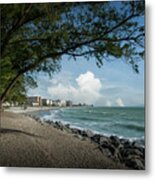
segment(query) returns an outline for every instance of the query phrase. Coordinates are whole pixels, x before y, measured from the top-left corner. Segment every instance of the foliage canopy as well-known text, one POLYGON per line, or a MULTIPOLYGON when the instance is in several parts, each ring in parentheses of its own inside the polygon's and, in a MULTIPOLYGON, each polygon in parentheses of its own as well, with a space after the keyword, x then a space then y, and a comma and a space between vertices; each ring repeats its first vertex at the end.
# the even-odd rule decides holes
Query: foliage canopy
POLYGON ((96 63, 100 68, 105 60, 109 61, 115 58, 124 60, 130 64, 138 74, 138 67, 137 62, 144 57, 144 5, 144 1, 132 1, 122 2, 117 2, 106 2, 64 3, 34 4, 1 4, 0 8, 1 12, 1 58, 0 62, 1 70, 1 83, 2 85, 0 89, 1 97, 1 101, 4 101, 8 93, 13 95, 13 91, 21 93, 14 93, 14 94, 18 95, 26 92, 26 88, 29 84, 31 87, 36 86, 33 76, 34 73, 42 71, 50 75, 60 69, 60 62, 63 57, 76 59, 81 56, 88 59, 88 60, 95 56, 96 63))

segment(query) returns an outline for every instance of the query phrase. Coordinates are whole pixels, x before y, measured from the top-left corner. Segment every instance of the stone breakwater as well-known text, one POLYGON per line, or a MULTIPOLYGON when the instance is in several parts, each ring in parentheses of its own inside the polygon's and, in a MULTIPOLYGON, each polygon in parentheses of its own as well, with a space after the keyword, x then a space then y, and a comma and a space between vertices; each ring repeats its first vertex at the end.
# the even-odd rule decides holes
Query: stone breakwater
POLYGON ((60 122, 54 122, 50 120, 42 120, 39 118, 30 114, 26 114, 24 115, 29 116, 34 119, 42 125, 44 125, 44 123, 51 125, 55 128, 59 130, 63 131, 67 133, 73 134, 73 136, 82 140, 86 140, 91 141, 91 142, 96 144, 100 151, 105 155, 110 158, 117 162, 119 162, 123 164, 131 169, 144 170, 145 168, 145 148, 139 145, 136 141, 132 141, 132 142, 127 139, 119 138, 116 136, 112 136, 108 137, 103 135, 93 133, 92 131, 88 130, 83 130, 75 128, 71 128, 69 124, 64 124, 59 121, 60 122))

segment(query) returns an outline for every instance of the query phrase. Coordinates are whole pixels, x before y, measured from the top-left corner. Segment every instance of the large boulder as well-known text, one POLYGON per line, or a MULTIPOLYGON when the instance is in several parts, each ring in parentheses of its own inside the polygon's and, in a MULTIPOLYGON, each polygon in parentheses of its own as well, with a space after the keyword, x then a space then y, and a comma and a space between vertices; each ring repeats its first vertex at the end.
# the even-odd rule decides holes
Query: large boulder
POLYGON ((122 148, 121 150, 120 148, 120 152, 123 158, 124 157, 128 157, 130 155, 136 155, 142 158, 144 158, 144 156, 143 151, 142 153, 139 149, 131 148, 122 148))
POLYGON ((44 118, 44 121, 48 124, 53 125, 54 124, 53 121, 49 120, 50 119, 46 120, 44 118))
POLYGON ((100 141, 98 142, 102 145, 104 143, 105 143, 109 144, 110 142, 109 143, 109 138, 105 136, 100 136, 100 141))
POLYGON ((69 124, 65 124, 63 127, 63 131, 64 131, 68 133, 72 133, 72 131, 69 124))
POLYGON ((101 136, 102 135, 96 134, 92 136, 91 139, 93 141, 98 144, 100 144, 100 140, 101 136))
POLYGON ((93 138, 94 134, 92 131, 88 130, 86 130, 85 133, 87 137, 91 139, 92 136, 93 138))
POLYGON ((116 147, 118 147, 120 144, 121 143, 119 138, 116 136, 110 136, 110 140, 112 144, 116 147))
POLYGON ((59 121, 60 122, 56 121, 55 124, 58 129, 63 130, 64 129, 64 125, 59 121))
POLYGON ((134 168, 132 169, 144 170, 145 168, 144 161, 137 156, 133 155, 128 156, 125 160, 125 164, 129 167, 134 168))
POLYGON ((70 128, 70 124, 65 124, 65 127, 69 129, 70 128))
POLYGON ((81 130, 76 128, 71 128, 71 130, 73 134, 77 134, 81 135, 81 130))
POLYGON ((113 156, 114 156, 115 152, 115 148, 116 149, 113 145, 109 143, 107 145, 107 142, 103 142, 101 146, 102 148, 107 149, 110 151, 113 156))

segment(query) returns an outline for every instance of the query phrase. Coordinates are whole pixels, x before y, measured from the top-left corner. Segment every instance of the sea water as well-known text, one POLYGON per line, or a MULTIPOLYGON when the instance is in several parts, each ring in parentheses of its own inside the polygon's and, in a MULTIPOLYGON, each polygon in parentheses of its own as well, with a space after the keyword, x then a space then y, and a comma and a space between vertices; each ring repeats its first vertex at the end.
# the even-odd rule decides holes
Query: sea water
POLYGON ((93 131, 93 132, 109 136, 112 135, 116 135, 123 138, 134 139, 144 139, 145 127, 145 123, 144 119, 145 115, 145 112, 143 107, 71 107, 69 108, 61 108, 53 110, 45 111, 38 112, 37 115, 43 119, 44 121, 48 120, 55 121, 60 121, 65 124, 70 124, 71 127, 74 127, 86 130, 88 129, 93 131))

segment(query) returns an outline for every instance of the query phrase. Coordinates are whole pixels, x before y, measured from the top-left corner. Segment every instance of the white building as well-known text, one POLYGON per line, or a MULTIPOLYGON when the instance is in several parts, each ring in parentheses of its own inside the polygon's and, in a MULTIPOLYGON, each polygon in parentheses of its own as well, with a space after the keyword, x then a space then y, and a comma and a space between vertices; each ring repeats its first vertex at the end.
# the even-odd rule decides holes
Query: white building
POLYGON ((28 105, 33 106, 41 106, 42 104, 42 100, 40 96, 32 96, 27 98, 28 105))
POLYGON ((48 99, 42 99, 42 105, 45 106, 49 106, 50 104, 50 100, 48 99))
POLYGON ((66 105, 66 101, 64 100, 60 100, 59 105, 61 107, 65 107, 66 105))

